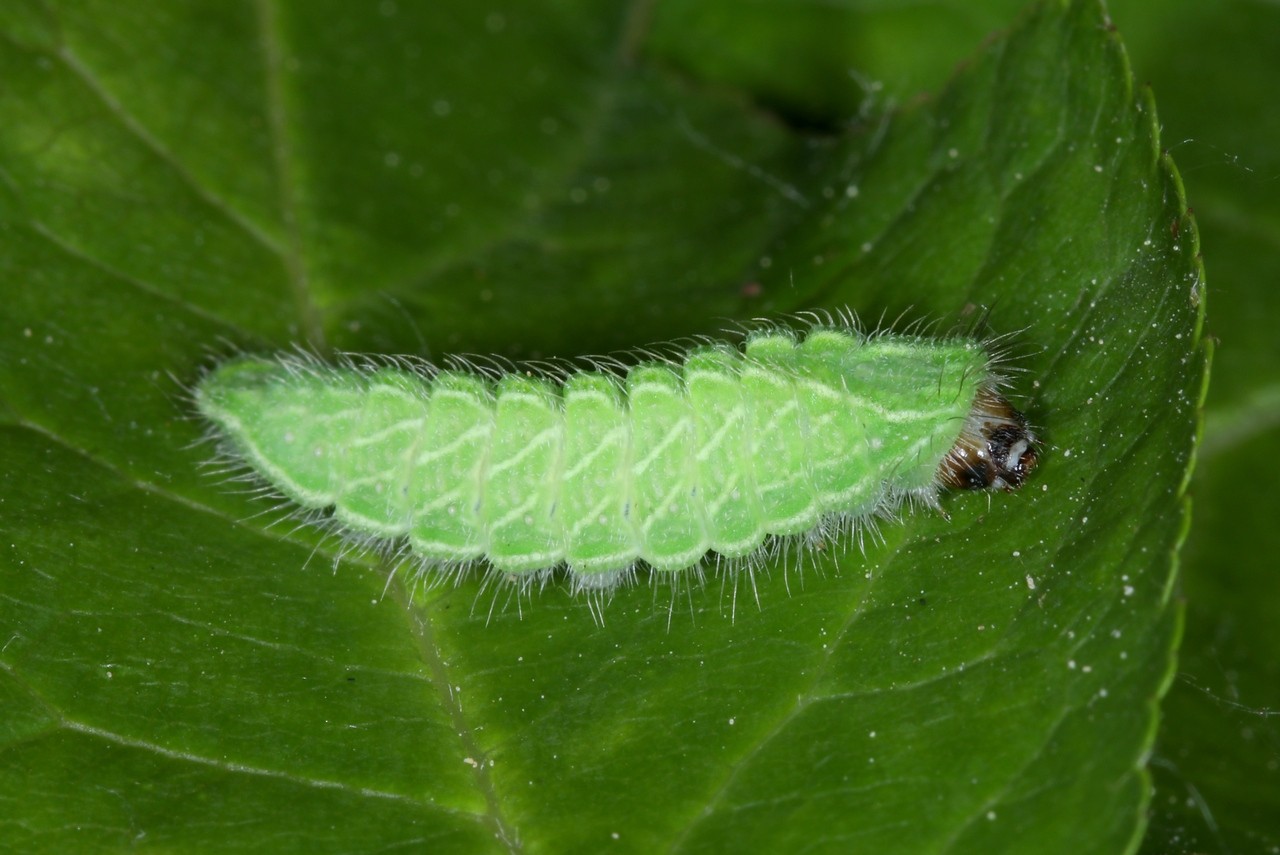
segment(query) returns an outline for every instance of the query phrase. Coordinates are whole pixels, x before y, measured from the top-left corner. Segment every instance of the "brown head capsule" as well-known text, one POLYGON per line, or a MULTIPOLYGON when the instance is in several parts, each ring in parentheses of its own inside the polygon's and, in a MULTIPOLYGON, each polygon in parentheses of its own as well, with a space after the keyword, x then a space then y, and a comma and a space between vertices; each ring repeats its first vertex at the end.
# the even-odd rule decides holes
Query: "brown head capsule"
POLYGON ((955 489, 1000 489, 1011 491, 1019 487, 1038 462, 1037 439, 1028 427, 1025 417, 991 386, 987 385, 979 391, 956 444, 943 459, 938 470, 939 481, 943 486, 955 489))

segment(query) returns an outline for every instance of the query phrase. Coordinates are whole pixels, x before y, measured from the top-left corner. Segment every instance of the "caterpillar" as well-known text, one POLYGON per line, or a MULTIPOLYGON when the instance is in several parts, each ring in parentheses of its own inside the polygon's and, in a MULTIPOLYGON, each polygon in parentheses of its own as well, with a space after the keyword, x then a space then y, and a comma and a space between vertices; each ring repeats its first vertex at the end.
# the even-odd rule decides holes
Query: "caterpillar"
POLYGON ((748 331, 740 345, 706 339, 662 358, 651 353, 627 368, 596 361, 580 369, 487 371, 461 360, 444 368, 401 358, 331 367, 309 356, 236 357, 207 372, 194 389, 195 404, 233 456, 295 504, 312 511, 331 510, 332 524, 356 541, 406 550, 421 563, 456 571, 483 560, 509 578, 528 583, 564 566, 575 590, 610 590, 643 562, 658 576, 701 567, 710 554, 749 565, 771 543, 839 528, 850 531, 893 513, 904 501, 935 507, 942 488, 1015 490, 1038 463, 1037 438, 1000 390, 1003 383, 985 346, 974 339, 859 332, 853 323, 815 316, 803 331, 775 324, 748 331))

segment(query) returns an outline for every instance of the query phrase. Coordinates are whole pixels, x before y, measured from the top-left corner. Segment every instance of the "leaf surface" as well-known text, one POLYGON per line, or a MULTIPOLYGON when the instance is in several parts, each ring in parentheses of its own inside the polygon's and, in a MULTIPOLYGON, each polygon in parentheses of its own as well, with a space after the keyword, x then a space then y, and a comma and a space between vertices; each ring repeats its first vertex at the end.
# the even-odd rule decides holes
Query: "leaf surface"
POLYGON ((429 846, 432 851, 1116 851, 1135 845, 1144 824, 1148 785, 1144 769, 1180 623, 1171 589, 1204 372, 1197 237, 1174 169, 1160 150, 1151 96, 1134 92, 1123 50, 1095 2, 1035 5, 977 52, 935 99, 865 116, 851 129, 818 134, 780 94, 674 67, 669 23, 601 1, 476 11, 464 2, 364 6, 330 3, 8 4, 0 17, 0 319, 0 474, 0 672, 3 835, 26 851, 150 845, 181 849, 372 851, 429 846), (913 513, 863 550, 835 544, 804 564, 781 554, 758 574, 616 591, 601 623, 558 582, 522 601, 477 575, 423 592, 376 557, 349 551, 201 472, 208 450, 181 394, 214 352, 306 345, 323 350, 575 356, 720 331, 728 319, 848 306, 865 319, 922 318, 949 328, 988 311, 991 330, 1009 334, 1015 392, 1047 440, 1043 466, 1019 494, 947 496, 944 514, 913 513))

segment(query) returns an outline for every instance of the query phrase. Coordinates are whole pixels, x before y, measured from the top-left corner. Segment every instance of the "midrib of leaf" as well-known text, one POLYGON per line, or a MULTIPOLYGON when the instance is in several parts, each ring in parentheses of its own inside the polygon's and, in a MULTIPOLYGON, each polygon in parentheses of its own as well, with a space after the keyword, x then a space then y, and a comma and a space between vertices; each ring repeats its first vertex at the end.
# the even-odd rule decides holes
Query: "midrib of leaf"
POLYGON ((286 242, 278 252, 285 264, 304 336, 310 347, 324 350, 325 335, 322 317, 311 288, 298 220, 298 201, 292 164, 295 157, 287 120, 283 36, 277 0, 255 0, 254 7, 257 17, 265 78, 264 88, 277 188, 277 200, 286 242))
MULTIPOLYGON (((492 829, 497 839, 511 855, 519 855, 524 852, 518 828, 503 810, 502 801, 490 775, 487 753, 480 747, 475 731, 455 694, 445 658, 437 640, 431 616, 425 610, 413 608, 409 584, 402 583, 395 586, 397 604, 411 616, 413 630, 421 658, 431 672, 437 702, 449 717, 463 753, 472 771, 471 780, 486 805, 487 812, 483 819, 492 829)), ((403 581, 404 573, 396 573, 403 581)))

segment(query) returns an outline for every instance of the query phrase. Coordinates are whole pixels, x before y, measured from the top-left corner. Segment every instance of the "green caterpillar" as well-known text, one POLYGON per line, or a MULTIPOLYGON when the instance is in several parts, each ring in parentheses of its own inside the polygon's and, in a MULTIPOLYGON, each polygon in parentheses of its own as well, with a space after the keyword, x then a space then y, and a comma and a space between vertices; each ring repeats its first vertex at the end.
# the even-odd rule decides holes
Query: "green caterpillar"
POLYGON ((802 334, 775 325, 749 333, 742 347, 718 342, 698 344, 668 359, 643 360, 621 375, 602 370, 565 370, 559 377, 391 362, 369 367, 328 367, 309 357, 236 358, 207 373, 195 390, 195 403, 240 460, 303 509, 332 509, 336 525, 357 540, 406 544, 420 561, 456 568, 484 559, 496 570, 526 581, 565 565, 576 589, 608 589, 642 561, 660 575, 699 566, 711 550, 730 560, 749 561, 771 538, 802 535, 833 522, 857 525, 891 513, 908 497, 935 506, 940 487, 1016 489, 1037 462, 1037 443, 1025 420, 1002 395, 986 349, 973 339, 860 334, 847 323, 817 323, 802 334))

